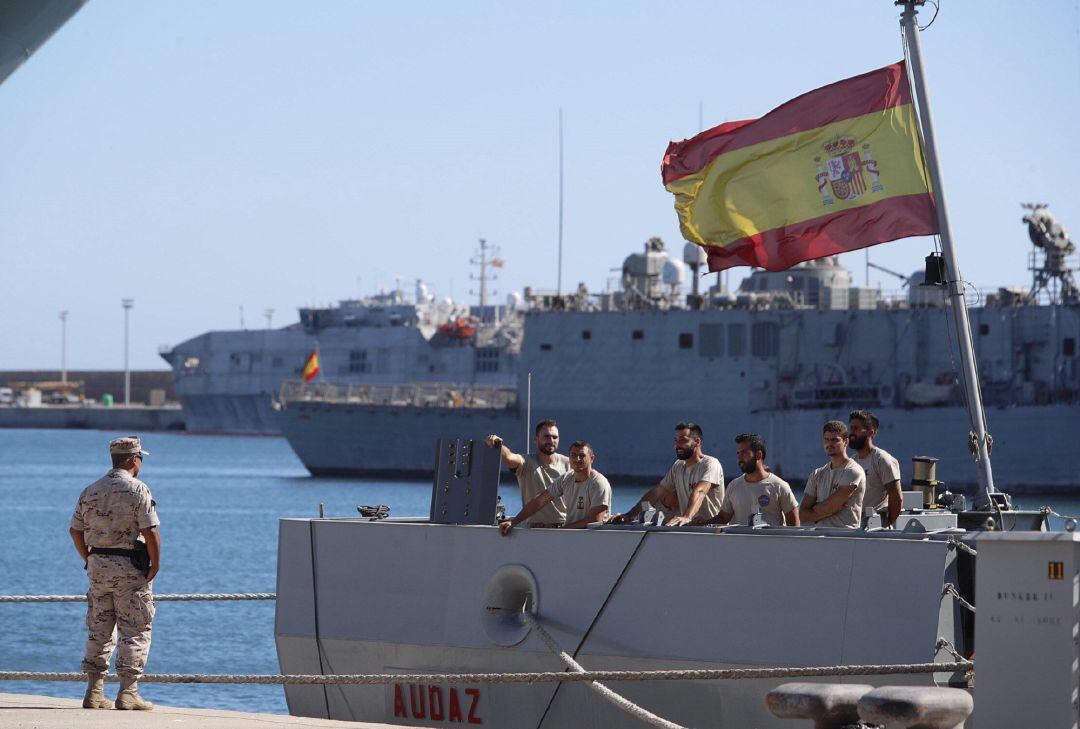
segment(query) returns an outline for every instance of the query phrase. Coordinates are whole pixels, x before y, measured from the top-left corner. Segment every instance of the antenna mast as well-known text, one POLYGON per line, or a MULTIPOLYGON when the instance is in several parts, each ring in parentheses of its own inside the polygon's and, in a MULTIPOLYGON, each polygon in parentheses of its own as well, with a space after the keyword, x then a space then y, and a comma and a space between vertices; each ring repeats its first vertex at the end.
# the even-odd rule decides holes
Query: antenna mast
POLYGON ((563 139, 563 117, 561 106, 558 111, 558 142, 559 162, 558 169, 559 173, 558 188, 558 234, 557 295, 561 297, 562 287, 563 231, 564 210, 564 168, 563 139))
MULTIPOLYGON (((469 293, 479 296, 479 307, 486 307, 489 292, 488 284, 497 280, 497 275, 487 273, 489 267, 500 267, 502 262, 497 257, 500 248, 493 246, 489 246, 485 238, 479 238, 479 251, 470 259, 470 263, 479 267, 479 275, 470 274, 470 279, 479 282, 479 292, 473 291, 469 293)), ((491 290, 491 294, 496 293, 491 290)))

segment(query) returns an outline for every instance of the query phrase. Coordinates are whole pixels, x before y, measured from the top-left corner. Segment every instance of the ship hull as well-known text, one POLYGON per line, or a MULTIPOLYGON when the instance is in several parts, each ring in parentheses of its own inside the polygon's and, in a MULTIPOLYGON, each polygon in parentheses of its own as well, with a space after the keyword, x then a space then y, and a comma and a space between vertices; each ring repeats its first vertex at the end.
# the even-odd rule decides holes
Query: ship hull
MULTIPOLYGON (((755 431, 767 439, 769 466, 789 481, 800 483, 826 460, 821 446, 821 424, 830 419, 848 420, 846 410, 803 410, 750 413, 724 412, 722 407, 693 409, 641 410, 636 409, 533 411, 534 420, 552 416, 558 421, 564 448, 575 439, 586 439, 596 447, 598 469, 610 477, 646 483, 660 478, 672 460, 671 433, 674 424, 690 419, 701 424, 705 434, 705 451, 719 458, 729 479, 738 474, 733 436, 755 431)), ((483 437, 490 433, 500 433, 515 449, 524 444, 528 428, 518 410, 366 407, 329 402, 289 404, 277 415, 282 431, 305 466, 315 475, 398 476, 431 476, 430 444, 440 437, 483 437)), ((1011 493, 1034 493, 1076 487, 1080 470, 1080 451, 1060 448, 1052 458, 1028 457, 1033 439, 1080 432, 1080 406, 1072 405, 1020 406, 988 411, 987 418, 994 440, 994 471, 997 484, 1011 493)), ((975 483, 975 471, 965 435, 969 430, 966 413, 959 407, 877 410, 882 426, 876 442, 900 460, 903 480, 909 484, 911 456, 922 455, 940 458, 937 477, 953 490, 969 490, 975 483)))
MULTIPOLYGON (((276 635, 282 673, 392 673, 562 671, 563 665, 534 634, 498 612, 492 586, 526 573, 535 583, 536 616, 560 646, 587 668, 631 670, 926 662, 932 659, 939 636, 958 644, 952 603, 940 600, 943 577, 955 581, 956 557, 945 542, 908 537, 872 538, 737 535, 696 532, 517 530, 507 539, 493 527, 329 520, 282 520, 280 535, 276 635), (371 559, 375 554, 391 559, 372 582, 371 559), (890 565, 891 580, 881 580, 881 565, 890 565)), ((290 714, 421 726, 582 727, 633 726, 631 719, 580 684, 449 684, 405 680, 385 686, 286 686, 290 714), (449 710, 452 689, 462 712, 456 719, 449 710)), ((614 682, 608 685, 644 707, 686 727, 787 727, 766 712, 764 695, 785 679, 741 681, 614 682)), ((845 679, 856 683, 921 684, 949 680, 951 673, 845 679)))
POLYGON ((270 395, 259 394, 240 394, 188 395, 180 398, 185 416, 186 431, 199 434, 282 435, 270 395))
POLYGON ((372 476, 402 478, 430 477, 433 472, 435 443, 438 439, 459 437, 481 439, 492 433, 514 433, 522 420, 513 409, 475 409, 463 414, 461 409, 434 407, 363 406, 352 404, 315 402, 311 403, 294 402, 287 405, 276 417, 291 445, 312 474, 318 476, 372 476))

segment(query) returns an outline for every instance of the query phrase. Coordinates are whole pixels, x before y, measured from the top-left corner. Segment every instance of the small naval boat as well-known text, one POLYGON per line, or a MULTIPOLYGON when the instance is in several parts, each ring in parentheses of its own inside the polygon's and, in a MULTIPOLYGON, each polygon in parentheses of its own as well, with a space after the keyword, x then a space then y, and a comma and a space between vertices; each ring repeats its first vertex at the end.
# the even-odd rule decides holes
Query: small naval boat
MULTIPOLYGON (((589 670, 696 669, 837 666, 830 683, 953 687, 974 697, 968 729, 1076 727, 1080 719, 1080 542, 1071 518, 1062 532, 1048 531, 1048 510, 1019 511, 995 484, 970 324, 943 200, 938 209, 947 290, 958 338, 978 490, 971 500, 933 492, 937 473, 918 472, 921 487, 891 530, 868 522, 860 529, 744 525, 670 528, 648 524, 595 524, 584 530, 522 529, 503 537, 495 526, 499 452, 470 439, 443 439, 438 446, 430 518, 283 519, 280 523, 276 641, 283 674, 401 674, 403 680, 382 685, 286 686, 292 715, 386 722, 404 726, 582 727, 639 726, 638 720, 594 695, 584 683, 449 683, 444 674, 562 671, 566 668, 544 638, 589 670), (887 666, 940 662, 940 672, 885 675, 887 666), (842 668, 863 665, 882 670, 878 675, 846 676, 842 668), (974 659, 973 671, 957 670, 958 658, 974 659)), ((767 711, 765 694, 789 679, 697 680, 609 681, 609 688, 677 726, 735 729, 794 727, 767 711)), ((940 190, 916 19, 917 0, 908 0, 902 19, 934 188, 940 190)))

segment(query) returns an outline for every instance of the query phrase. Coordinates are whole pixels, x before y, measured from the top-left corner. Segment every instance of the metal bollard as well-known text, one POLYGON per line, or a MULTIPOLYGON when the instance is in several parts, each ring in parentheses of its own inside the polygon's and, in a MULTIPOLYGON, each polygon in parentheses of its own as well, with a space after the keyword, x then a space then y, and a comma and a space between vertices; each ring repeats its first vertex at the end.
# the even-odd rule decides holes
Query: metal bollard
POLYGON ((964 721, 973 711, 973 699, 969 693, 961 689, 933 687, 894 687, 877 688, 865 694, 858 702, 858 715, 863 721, 874 724, 884 724, 890 729, 963 729, 964 721))
POLYGON ((813 720, 815 729, 841 729, 859 722, 858 706, 861 698, 873 689, 871 685, 857 684, 828 684, 804 682, 793 682, 779 686, 767 695, 766 702, 771 713, 778 718, 807 719, 813 720))

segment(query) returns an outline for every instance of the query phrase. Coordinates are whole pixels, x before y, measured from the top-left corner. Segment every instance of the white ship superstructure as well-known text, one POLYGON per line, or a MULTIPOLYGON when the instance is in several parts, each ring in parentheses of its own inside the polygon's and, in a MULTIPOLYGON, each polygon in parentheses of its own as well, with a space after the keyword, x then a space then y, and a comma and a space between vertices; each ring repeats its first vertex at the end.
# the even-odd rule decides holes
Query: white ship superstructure
POLYGON ((186 412, 187 430, 197 432, 268 434, 280 432, 272 406, 284 380, 297 379, 310 353, 318 349, 321 368, 320 380, 355 384, 388 385, 419 382, 491 385, 515 385, 515 359, 520 340, 520 315, 507 306, 468 307, 432 297, 420 283, 412 299, 397 291, 340 303, 335 306, 300 308, 299 322, 280 329, 215 331, 203 334, 161 352, 175 372, 177 394, 186 412))

